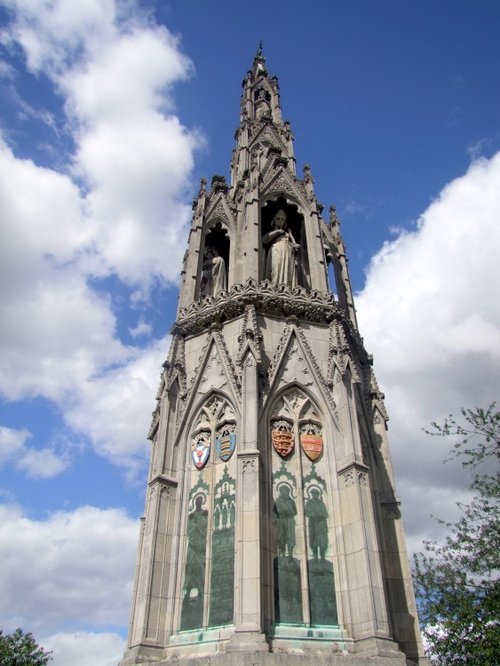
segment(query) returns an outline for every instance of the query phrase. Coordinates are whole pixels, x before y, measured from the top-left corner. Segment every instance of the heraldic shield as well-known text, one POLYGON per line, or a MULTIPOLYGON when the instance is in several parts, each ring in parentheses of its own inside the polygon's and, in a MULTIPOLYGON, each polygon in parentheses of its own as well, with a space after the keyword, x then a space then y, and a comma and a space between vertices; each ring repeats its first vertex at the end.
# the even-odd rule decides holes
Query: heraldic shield
POLYGON ((318 434, 301 434, 300 440, 302 448, 306 456, 314 463, 321 455, 323 450, 323 440, 322 435, 318 434))
POLYGON ((294 448, 294 436, 289 425, 283 422, 273 424, 275 427, 271 430, 272 441, 274 448, 279 455, 284 458, 288 457, 292 452, 294 448))
POLYGON ((232 432, 228 429, 223 429, 219 436, 216 439, 216 450, 217 454, 224 462, 228 461, 231 457, 235 449, 236 443, 236 433, 232 432))
POLYGON ((206 463, 209 457, 210 453, 210 445, 209 436, 202 433, 196 436, 193 440, 191 448, 191 456, 194 464, 197 469, 202 469, 206 463))

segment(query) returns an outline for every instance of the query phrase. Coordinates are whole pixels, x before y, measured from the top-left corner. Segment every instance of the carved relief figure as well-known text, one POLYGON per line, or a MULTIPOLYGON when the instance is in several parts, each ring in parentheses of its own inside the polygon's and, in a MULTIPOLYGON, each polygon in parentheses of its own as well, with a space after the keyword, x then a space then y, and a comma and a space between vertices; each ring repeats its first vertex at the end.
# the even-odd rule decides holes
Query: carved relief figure
POLYGON ((263 238, 264 245, 268 246, 265 273, 265 278, 271 281, 273 285, 285 284, 294 288, 297 284, 297 278, 296 255, 300 246, 296 243, 291 231, 287 228, 286 221, 286 215, 284 211, 280 209, 274 216, 272 220, 273 230, 265 234, 263 238))
POLYGON ((220 256, 216 248, 209 247, 206 251, 202 268, 201 291, 201 296, 215 296, 219 291, 227 289, 227 273, 224 259, 220 256))
POLYGON ((297 514, 297 509, 295 501, 290 495, 290 487, 284 483, 279 486, 279 495, 274 502, 273 513, 273 521, 276 525, 277 546, 279 555, 292 557, 294 548, 296 543, 295 528, 295 517, 297 514))
POLYGON ((320 491, 316 488, 312 488, 310 492, 310 496, 305 505, 305 514, 308 519, 308 525, 309 545, 313 554, 314 559, 318 559, 318 556, 325 560, 328 543, 328 533, 327 522, 328 514, 327 509, 320 495, 320 491))
POLYGON ((205 499, 202 495, 198 495, 195 499, 195 510, 189 515, 187 528, 188 538, 188 545, 185 580, 185 591, 186 595, 199 597, 203 594, 205 574, 206 544, 208 520, 208 511, 202 508, 205 499), (193 593, 195 589, 197 593, 193 593))

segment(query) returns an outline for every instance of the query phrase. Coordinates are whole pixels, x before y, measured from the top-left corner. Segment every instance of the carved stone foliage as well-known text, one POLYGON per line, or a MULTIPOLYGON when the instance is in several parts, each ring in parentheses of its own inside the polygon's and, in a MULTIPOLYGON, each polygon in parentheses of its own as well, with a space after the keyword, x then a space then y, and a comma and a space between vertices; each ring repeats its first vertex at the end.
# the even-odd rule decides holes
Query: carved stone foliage
POLYGON ((344 317, 332 294, 311 290, 298 286, 293 289, 284 284, 276 286, 265 280, 259 284, 250 278, 245 284, 234 284, 228 292, 220 292, 214 297, 208 297, 200 301, 195 302, 190 306, 181 310, 177 321, 172 328, 172 334, 195 334, 204 331, 214 322, 222 323, 244 313, 245 309, 248 305, 253 305, 257 313, 282 316, 296 316, 301 320, 314 322, 329 323, 337 317, 344 317))
POLYGON ((249 133, 251 138, 250 145, 250 150, 257 148, 277 147, 284 152, 286 151, 286 145, 282 140, 273 124, 263 121, 265 122, 254 122, 249 124, 249 133))
POLYGON ((244 474, 249 473, 254 473, 257 469, 257 462, 255 457, 250 457, 252 458, 243 458, 241 462, 242 473, 244 474))
POLYGON ((367 469, 364 465, 358 464, 354 464, 347 468, 348 469, 341 470, 340 475, 342 482, 343 486, 347 488, 355 484, 366 486, 368 483, 368 474, 367 469))
MULTIPOLYGON (((304 189, 301 183, 290 174, 282 168, 276 173, 276 166, 284 167, 282 163, 274 164, 274 169, 267 174, 264 175, 265 180, 262 187, 262 194, 264 195, 270 192, 277 192, 289 195, 294 198, 298 198, 299 200, 306 199, 304 189)), ((303 201, 304 205, 307 201, 303 201)))

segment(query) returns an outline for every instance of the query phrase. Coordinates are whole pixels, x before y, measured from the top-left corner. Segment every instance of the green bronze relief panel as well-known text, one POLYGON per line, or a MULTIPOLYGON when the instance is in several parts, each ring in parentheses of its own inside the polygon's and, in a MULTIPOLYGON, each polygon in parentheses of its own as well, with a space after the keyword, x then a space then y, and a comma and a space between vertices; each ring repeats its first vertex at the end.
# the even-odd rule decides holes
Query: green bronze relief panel
POLYGON ((313 463, 310 473, 304 477, 304 511, 307 523, 307 535, 310 558, 307 563, 311 625, 338 625, 333 564, 327 557, 329 545, 328 530, 328 510, 325 502, 327 485, 324 479, 318 474, 313 463))
POLYGON ((272 522, 274 527, 277 555, 274 559, 274 591, 275 623, 303 624, 301 582, 300 561, 292 555, 296 544, 296 519, 297 515, 296 492, 296 482, 294 476, 288 472, 286 464, 283 459, 280 469, 273 474, 274 499, 272 517, 272 522))
POLYGON ((234 551, 236 510, 235 499, 235 479, 230 476, 226 465, 222 477, 215 487, 214 496, 214 523, 212 539, 212 563, 211 576, 209 626, 217 626, 232 623, 234 608, 234 551))
POLYGON ((187 535, 188 541, 181 618, 181 630, 197 629, 203 627, 203 605, 205 581, 206 548, 208 524, 208 510, 203 507, 207 504, 209 485, 203 481, 203 477, 200 473, 199 480, 190 492, 189 499, 190 512, 188 516, 187 527, 187 535))

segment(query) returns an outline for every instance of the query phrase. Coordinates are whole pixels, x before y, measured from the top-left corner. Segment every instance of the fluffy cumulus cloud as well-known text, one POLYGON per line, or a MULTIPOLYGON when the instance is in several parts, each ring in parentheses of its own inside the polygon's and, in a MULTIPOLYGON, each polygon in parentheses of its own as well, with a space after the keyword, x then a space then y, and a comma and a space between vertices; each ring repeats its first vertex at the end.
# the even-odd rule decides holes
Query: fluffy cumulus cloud
POLYGON ((127 469, 129 475, 141 469, 149 450, 143 445, 153 405, 153 400, 158 384, 161 359, 165 358, 169 342, 167 337, 142 350, 137 350, 135 356, 127 363, 111 370, 101 376, 90 379, 82 384, 75 404, 68 408, 66 415, 67 422, 77 431, 88 436, 92 441, 97 452, 106 457, 112 462, 127 469))
POLYGON ((81 624, 99 629, 111 625, 126 624, 131 600, 132 580, 139 528, 137 520, 130 518, 124 511, 115 509, 100 509, 90 506, 82 507, 72 512, 57 511, 44 520, 32 520, 17 506, 0 504, 0 590, 0 624, 7 632, 19 626, 28 627, 38 636, 48 635, 59 630, 63 618, 65 628, 70 632, 81 624))
POLYGON ((190 75, 191 62, 179 51, 177 39, 164 27, 153 25, 134 3, 96 2, 80 3, 78 10, 67 0, 34 4, 25 0, 11 0, 8 4, 16 13, 8 35, 10 40, 23 47, 29 71, 38 76, 41 72, 50 77, 58 93, 62 95, 75 149, 72 159, 72 176, 85 186, 86 225, 92 239, 94 252, 92 270, 105 273, 112 271, 128 282, 145 284, 156 278, 175 280, 178 273, 178 261, 165 262, 166 251, 172 257, 180 258, 184 242, 184 226, 189 214, 184 198, 193 162, 193 151, 201 142, 196 132, 188 131, 173 113, 172 85, 190 75))
MULTIPOLYGON (((146 298, 153 283, 167 285, 177 279, 190 209, 186 202, 195 150, 202 144, 198 133, 184 127, 175 113, 173 86, 192 74, 192 65, 180 50, 178 41, 165 27, 157 25, 136 3, 115 1, 74 3, 68 0, 34 3, 27 0, 7 0, 5 5, 10 11, 10 22, 2 31, 2 43, 14 54, 22 54, 28 75, 46 77, 63 103, 64 116, 57 119, 61 135, 67 136, 66 161, 56 169, 16 156, 16 148, 0 136, 0 213, 2 220, 0 250, 0 395, 12 401, 39 395, 57 404, 67 422, 88 437, 102 455, 132 468, 135 453, 140 451, 145 435, 137 433, 137 422, 146 423, 151 407, 141 403, 124 414, 123 401, 129 405, 132 388, 141 385, 151 401, 150 383, 157 381, 159 365, 166 352, 163 343, 153 343, 148 350, 125 344, 119 339, 111 294, 95 288, 97 278, 113 276, 146 298), (96 416, 96 403, 109 411, 106 425, 101 412, 96 416), (140 370, 141 363, 150 375, 146 381, 140 370)), ((138 340, 152 329, 143 317, 133 334, 138 340)), ((45 456, 45 468, 49 471, 49 449, 28 450, 24 445, 24 454, 45 456)), ((59 470, 66 465, 61 457, 59 470)))
POLYGON ((47 447, 39 449, 29 447, 27 442, 33 435, 25 428, 18 430, 0 426, 0 468, 4 463, 13 462, 18 469, 24 471, 28 477, 39 479, 46 479, 55 476, 63 471, 69 463, 68 457, 64 451, 59 451, 54 447, 47 447))
POLYGON ((461 407, 487 406, 498 397, 500 386, 500 302, 495 296, 500 277, 500 152, 490 159, 481 159, 472 163, 466 174, 448 184, 420 218, 414 233, 404 233, 381 249, 369 266, 365 289, 357 297, 360 325, 367 347, 374 355, 375 371, 385 393, 390 417, 389 432, 399 491, 404 503, 404 515, 411 545, 419 547, 431 513, 444 518, 452 515, 455 503, 466 497, 467 478, 456 462, 443 464, 451 443, 424 435, 422 429, 452 413, 458 414, 461 407))

